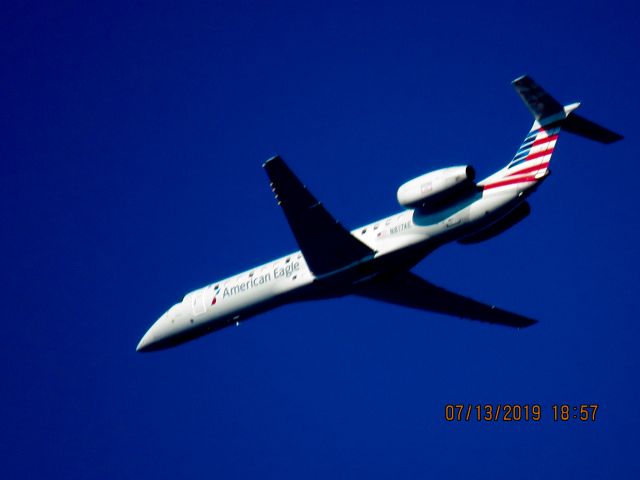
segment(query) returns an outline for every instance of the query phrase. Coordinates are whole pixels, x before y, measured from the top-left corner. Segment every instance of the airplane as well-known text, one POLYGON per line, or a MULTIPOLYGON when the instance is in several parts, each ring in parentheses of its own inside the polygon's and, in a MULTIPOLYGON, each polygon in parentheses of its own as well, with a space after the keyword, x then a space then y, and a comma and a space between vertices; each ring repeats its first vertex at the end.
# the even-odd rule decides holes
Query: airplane
POLYGON ((528 198, 550 174, 549 164, 561 130, 606 144, 622 140, 622 136, 574 113, 579 103, 562 106, 530 77, 525 75, 511 83, 534 117, 534 122, 514 156, 503 169, 476 183, 474 168, 468 165, 449 167, 426 173, 403 184, 397 191, 397 199, 404 211, 350 231, 340 224, 296 176, 280 156, 271 157, 263 165, 278 203, 282 208, 300 250, 191 292, 162 315, 143 336, 136 348, 140 353, 169 348, 221 329, 287 303, 355 295, 411 308, 516 328, 532 326, 536 320, 467 298, 430 283, 409 270, 441 245, 454 241, 470 245, 493 238, 527 217, 530 212, 528 198))

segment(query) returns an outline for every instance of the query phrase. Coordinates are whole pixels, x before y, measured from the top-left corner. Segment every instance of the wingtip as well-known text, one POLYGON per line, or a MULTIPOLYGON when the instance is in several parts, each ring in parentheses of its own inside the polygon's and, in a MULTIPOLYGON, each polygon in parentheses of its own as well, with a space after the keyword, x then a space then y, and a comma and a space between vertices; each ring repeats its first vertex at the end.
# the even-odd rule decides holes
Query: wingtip
POLYGON ((522 75, 511 81, 513 82, 510 82, 514 85, 519 82, 530 77, 526 74, 525 74, 523 75, 522 75))
POLYGON ((612 138, 608 141, 604 143, 609 144, 615 143, 624 139, 625 137, 622 135, 615 132, 613 132, 613 135, 612 138))
POLYGON ((276 154, 265 161, 262 166, 264 169, 270 163, 281 158, 278 154, 276 154))
POLYGON ((522 322, 522 323, 518 328, 518 329, 523 328, 527 328, 532 326, 538 323, 538 321, 533 319, 527 318, 526 321, 522 322))

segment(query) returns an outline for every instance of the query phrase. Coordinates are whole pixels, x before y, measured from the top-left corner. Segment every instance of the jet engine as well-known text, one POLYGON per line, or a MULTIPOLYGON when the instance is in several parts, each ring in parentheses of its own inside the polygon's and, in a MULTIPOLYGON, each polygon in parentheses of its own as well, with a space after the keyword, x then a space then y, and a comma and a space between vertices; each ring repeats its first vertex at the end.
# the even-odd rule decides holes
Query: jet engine
POLYGON ((474 189, 475 169, 470 166, 457 166, 436 170, 415 178, 402 185, 397 192, 398 203, 406 208, 419 208, 430 205, 441 205, 465 196, 474 189))

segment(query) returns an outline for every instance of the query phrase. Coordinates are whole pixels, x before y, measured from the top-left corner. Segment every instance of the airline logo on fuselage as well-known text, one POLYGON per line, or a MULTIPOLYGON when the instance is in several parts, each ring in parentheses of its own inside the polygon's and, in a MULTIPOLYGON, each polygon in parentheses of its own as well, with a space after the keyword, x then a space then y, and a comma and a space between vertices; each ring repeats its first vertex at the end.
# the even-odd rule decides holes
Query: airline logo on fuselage
POLYGON ((226 298, 231 297, 239 293, 248 291, 254 288, 265 284, 277 279, 284 278, 289 278, 300 270, 300 262, 296 261, 292 261, 283 267, 277 265, 273 267, 273 271, 258 275, 251 276, 247 279, 230 287, 225 287, 222 291, 222 298, 226 298))

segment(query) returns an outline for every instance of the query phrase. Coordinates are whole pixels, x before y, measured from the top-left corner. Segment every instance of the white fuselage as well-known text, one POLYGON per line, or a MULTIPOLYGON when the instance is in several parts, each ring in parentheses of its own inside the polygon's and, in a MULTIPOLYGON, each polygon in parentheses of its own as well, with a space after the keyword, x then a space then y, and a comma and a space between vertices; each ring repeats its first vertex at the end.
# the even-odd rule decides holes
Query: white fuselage
MULTIPOLYGON (((319 281, 309 269, 302 252, 298 251, 262 265, 188 293, 181 302, 173 306, 156 321, 139 343, 138 350, 153 350, 167 348, 238 322, 259 313, 289 302, 301 300, 348 294, 348 289, 335 289, 328 294, 325 286, 331 282, 330 276, 319 281)), ((426 215, 417 210, 407 210, 353 230, 352 235, 376 252, 369 262, 373 267, 366 272, 369 277, 393 267, 393 261, 401 258, 404 251, 418 250, 418 258, 413 259, 413 264, 440 245, 477 231, 496 221, 520 203, 539 183, 542 178, 526 183, 511 184, 479 191, 476 195, 442 210, 426 215)), ((498 172, 477 185, 481 187, 501 172, 498 172)), ((357 275, 348 281, 355 282, 362 280, 357 275)))
POLYGON ((475 185, 475 170, 466 164, 432 171, 408 181, 397 190, 398 202, 407 210, 348 232, 341 227, 331 215, 277 155, 267 160, 263 166, 271 182, 271 187, 302 250, 191 292, 159 318, 138 343, 137 351, 149 351, 170 347, 222 328, 283 304, 298 301, 333 297, 355 293, 375 299, 419 309, 516 327, 533 325, 534 320, 447 291, 410 274, 408 270, 439 246, 455 240, 465 243, 483 241, 502 232, 528 215, 530 206, 524 201, 549 174, 549 164, 561 129, 606 144, 622 140, 622 136, 573 113, 580 103, 563 106, 526 74, 511 83, 534 117, 532 126, 507 166, 475 185))

